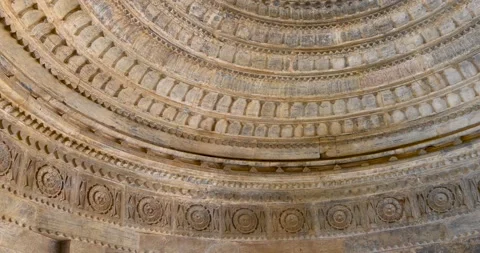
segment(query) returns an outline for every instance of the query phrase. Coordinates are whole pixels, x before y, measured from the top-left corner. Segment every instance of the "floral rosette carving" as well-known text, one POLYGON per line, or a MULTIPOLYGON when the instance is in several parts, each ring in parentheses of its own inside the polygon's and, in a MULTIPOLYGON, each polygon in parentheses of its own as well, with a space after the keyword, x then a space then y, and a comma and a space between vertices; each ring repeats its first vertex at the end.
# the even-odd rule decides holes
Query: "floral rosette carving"
POLYGON ((40 168, 36 175, 36 180, 37 186, 41 193, 45 195, 50 198, 57 197, 62 192, 64 185, 63 178, 58 169, 54 167, 46 165, 40 168))
POLYGON ((331 207, 327 212, 327 221, 331 227, 341 230, 349 227, 353 219, 352 213, 350 209, 347 207, 343 205, 338 205, 331 207))
POLYGON ((284 211, 283 211, 280 216, 280 224, 284 230, 290 233, 294 233, 298 232, 303 228, 305 221, 305 219, 303 213, 297 209, 288 209, 284 211))
POLYGON ((259 221, 255 212, 249 209, 243 208, 245 209, 240 209, 235 212, 232 219, 233 223, 234 226, 237 231, 243 234, 249 234, 255 231, 258 225, 259 221))
POLYGON ((12 159, 9 147, 3 142, 0 142, 0 176, 7 174, 11 166, 12 160, 12 159))
POLYGON ((89 203, 93 210, 94 210, 99 213, 106 213, 110 210, 112 209, 114 202, 113 196, 111 192, 106 186, 102 185, 93 185, 95 186, 91 187, 88 193, 88 199, 89 203))
POLYGON ((203 206, 201 205, 193 205, 188 208, 186 214, 186 219, 188 223, 194 230, 201 231, 207 229, 210 224, 211 220, 210 212, 203 206))
POLYGON ((389 197, 382 199, 377 205, 376 211, 379 218, 384 221, 387 222, 395 222, 401 219, 403 214, 403 207, 401 203, 396 199, 394 198, 389 197))
POLYGON ((430 208, 437 212, 446 212, 453 208, 455 200, 455 196, 453 192, 447 188, 445 187, 436 187, 429 192, 427 198, 427 203, 430 208))
POLYGON ((138 212, 140 217, 142 221, 148 224, 154 224, 158 223, 161 219, 163 215, 163 210, 160 202, 157 200, 151 197, 145 197, 139 201, 138 208, 138 212))

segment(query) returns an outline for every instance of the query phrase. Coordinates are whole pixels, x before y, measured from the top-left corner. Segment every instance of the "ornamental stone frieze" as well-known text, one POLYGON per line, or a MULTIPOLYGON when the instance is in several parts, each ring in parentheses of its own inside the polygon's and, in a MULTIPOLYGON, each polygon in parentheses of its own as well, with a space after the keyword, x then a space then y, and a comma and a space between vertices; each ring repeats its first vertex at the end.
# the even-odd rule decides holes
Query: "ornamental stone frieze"
POLYGON ((328 1, 284 0, 0 0, 0 207, 0 252, 187 252, 480 252, 480 0, 328 1))

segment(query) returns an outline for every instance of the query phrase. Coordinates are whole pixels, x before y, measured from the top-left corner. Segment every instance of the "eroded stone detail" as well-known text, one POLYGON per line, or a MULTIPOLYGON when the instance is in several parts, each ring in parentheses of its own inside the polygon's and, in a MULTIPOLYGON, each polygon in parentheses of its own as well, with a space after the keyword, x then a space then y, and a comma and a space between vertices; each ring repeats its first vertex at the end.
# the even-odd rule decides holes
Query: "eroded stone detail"
POLYGON ((331 227, 332 227, 336 229, 344 229, 348 228, 351 224, 353 219, 351 210, 347 207, 343 205, 338 205, 331 207, 327 212, 327 220, 331 227))
POLYGON ((172 242, 195 242, 199 251, 229 251, 211 242, 234 243, 240 252, 257 243, 284 243, 284 251, 307 251, 321 244, 326 251, 376 252, 398 250, 475 250, 480 224, 479 103, 480 89, 480 0, 450 1, 303 1, 143 0, 139 1, 93 0, 0 1, 0 219, 33 231, 130 252, 154 251, 172 242), (76 225, 85 226, 85 231, 74 231, 76 225))
POLYGON ((159 201, 151 197, 145 197, 140 200, 138 204, 138 208, 137 210, 141 220, 146 223, 149 224, 155 224, 159 222, 162 218, 163 216, 163 209, 160 204, 159 201))
POLYGON ((44 166, 39 168, 36 175, 37 187, 39 188, 40 192, 47 196, 51 198, 56 197, 61 194, 64 187, 64 180, 58 169, 50 166, 44 166))
POLYGON ((89 204, 95 212, 104 213, 106 213, 112 209, 114 204, 114 200, 112 192, 105 186, 103 185, 94 185, 89 189, 88 194, 88 202, 89 204))
POLYGON ((191 205, 186 211, 185 218, 190 226, 195 230, 200 231, 204 230, 208 228, 211 222, 211 215, 209 211, 204 206, 200 205, 191 205))
POLYGON ((455 200, 455 196, 453 192, 449 189, 446 187, 436 187, 431 190, 428 194, 427 201, 429 207, 433 210, 437 212, 445 212, 453 208, 454 206, 455 200))
POLYGON ((299 232, 303 228, 305 221, 304 214, 297 209, 287 209, 282 212, 279 219, 280 224, 284 230, 290 233, 295 233, 299 232))
POLYGON ((250 210, 251 209, 243 208, 245 209, 240 209, 236 211, 233 215, 232 222, 234 226, 237 231, 243 234, 249 234, 253 232, 257 229, 259 223, 259 219, 258 218, 254 211, 250 210))
POLYGON ((381 200, 377 205, 377 213, 380 219, 386 222, 393 222, 397 221, 401 219, 403 215, 403 208, 402 203, 400 203, 397 199, 388 197, 381 200))
POLYGON ((8 173, 11 167, 12 159, 10 150, 9 150, 7 145, 5 143, 1 142, 0 145, 0 162, 1 160, 0 167, 0 175, 2 175, 2 176, 8 173))

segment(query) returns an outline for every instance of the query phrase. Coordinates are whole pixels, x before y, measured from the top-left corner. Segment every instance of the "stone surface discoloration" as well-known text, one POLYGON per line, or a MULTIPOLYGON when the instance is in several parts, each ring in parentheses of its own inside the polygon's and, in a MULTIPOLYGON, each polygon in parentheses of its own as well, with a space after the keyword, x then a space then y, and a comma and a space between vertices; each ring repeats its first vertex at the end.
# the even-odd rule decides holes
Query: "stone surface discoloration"
POLYGON ((107 0, 0 0, 0 207, 0 251, 11 252, 337 252, 473 252, 479 251, 480 205, 480 111, 480 57, 479 0, 334 1, 182 0, 143 0, 129 1, 107 0))

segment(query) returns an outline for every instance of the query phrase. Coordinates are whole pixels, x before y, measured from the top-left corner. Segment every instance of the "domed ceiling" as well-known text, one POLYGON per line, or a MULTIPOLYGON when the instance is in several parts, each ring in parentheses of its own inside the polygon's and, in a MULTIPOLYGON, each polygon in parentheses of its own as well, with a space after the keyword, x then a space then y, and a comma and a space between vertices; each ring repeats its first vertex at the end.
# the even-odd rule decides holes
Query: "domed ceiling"
MULTIPOLYGON (((1 0, 0 5, 0 158, 0 178, 4 199, 25 203, 37 215, 28 218, 7 208, 4 219, 27 225, 32 230, 76 240, 82 238, 95 244, 126 251, 159 250, 157 245, 141 236, 193 239, 204 238, 214 241, 244 243, 293 240, 292 245, 306 241, 330 245, 325 252, 360 252, 381 251, 393 248, 423 248, 432 240, 444 243, 460 241, 469 245, 480 226, 479 162, 480 82, 480 0, 291 0, 1 0), (63 224, 59 217, 66 217, 76 224, 89 224, 112 236, 91 235, 63 224), (462 230, 455 222, 459 219, 468 220, 471 226, 462 230), (377 239, 386 231, 396 240, 377 239), (43 223, 46 218, 58 221, 56 225, 43 223), (418 235, 410 242, 403 237, 409 234, 418 235), (422 231, 430 231, 430 235, 422 237, 422 231)), ((309 246, 291 246, 311 252, 309 246)))

